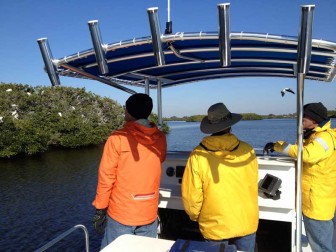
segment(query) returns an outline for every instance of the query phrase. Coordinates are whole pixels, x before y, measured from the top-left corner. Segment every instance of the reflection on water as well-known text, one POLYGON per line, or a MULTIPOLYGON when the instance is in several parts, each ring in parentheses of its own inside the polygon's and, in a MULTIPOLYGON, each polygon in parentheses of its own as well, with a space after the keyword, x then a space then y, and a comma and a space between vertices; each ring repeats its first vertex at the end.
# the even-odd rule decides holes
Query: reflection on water
MULTIPOLYGON (((102 146, 75 150, 61 150, 51 151, 40 156, 9 160, 0 160, 0 167, 2 175, 0 179, 0 189, 2 197, 0 198, 1 232, 1 238, 0 245, 1 251, 30 251, 35 250, 65 231, 78 224, 84 224, 89 230, 91 251, 98 251, 101 237, 95 234, 92 228, 91 218, 94 212, 91 203, 94 197, 97 180, 97 168, 99 163, 102 146)), ((85 247, 84 236, 81 230, 76 231, 52 248, 56 251, 71 251, 65 245, 69 239, 73 251, 83 251, 85 247)))

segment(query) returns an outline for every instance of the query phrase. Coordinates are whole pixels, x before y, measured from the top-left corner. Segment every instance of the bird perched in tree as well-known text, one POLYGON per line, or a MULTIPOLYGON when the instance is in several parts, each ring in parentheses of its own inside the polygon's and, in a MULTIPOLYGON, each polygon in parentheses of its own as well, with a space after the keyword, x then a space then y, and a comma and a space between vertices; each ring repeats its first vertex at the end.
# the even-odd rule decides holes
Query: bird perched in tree
POLYGON ((284 96, 286 91, 291 93, 295 94, 295 92, 289 88, 285 88, 282 90, 281 91, 282 98, 284 96))

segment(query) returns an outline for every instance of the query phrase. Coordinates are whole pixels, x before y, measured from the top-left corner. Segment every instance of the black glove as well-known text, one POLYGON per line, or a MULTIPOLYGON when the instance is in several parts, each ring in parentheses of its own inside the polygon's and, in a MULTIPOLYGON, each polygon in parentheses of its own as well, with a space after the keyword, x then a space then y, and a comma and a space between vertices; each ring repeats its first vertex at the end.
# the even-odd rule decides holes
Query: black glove
POLYGON ((107 209, 96 209, 96 212, 93 218, 93 224, 95 229, 98 234, 102 234, 104 233, 107 219, 106 217, 107 209))
POLYGON ((274 143, 272 142, 270 142, 266 144, 263 150, 264 156, 265 154, 269 155, 269 152, 274 152, 274 143))

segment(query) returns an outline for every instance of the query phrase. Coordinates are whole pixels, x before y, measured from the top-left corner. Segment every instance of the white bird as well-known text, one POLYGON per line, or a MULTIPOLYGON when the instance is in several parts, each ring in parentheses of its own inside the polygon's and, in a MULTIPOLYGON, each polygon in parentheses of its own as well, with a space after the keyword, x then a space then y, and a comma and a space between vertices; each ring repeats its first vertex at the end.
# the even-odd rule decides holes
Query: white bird
POLYGON ((7 89, 6 92, 11 92, 13 90, 11 89, 7 89))
POLYGON ((61 118, 62 117, 62 113, 60 112, 58 112, 58 114, 61 118))
POLYGON ((291 93, 295 94, 295 92, 289 88, 285 88, 282 90, 281 91, 282 98, 284 96, 286 91, 291 93))
POLYGON ((17 111, 15 110, 16 111, 12 111, 11 114, 15 119, 18 119, 19 116, 17 111))
POLYGON ((5 117, 1 116, 0 119, 0 123, 3 123, 3 118, 5 117))

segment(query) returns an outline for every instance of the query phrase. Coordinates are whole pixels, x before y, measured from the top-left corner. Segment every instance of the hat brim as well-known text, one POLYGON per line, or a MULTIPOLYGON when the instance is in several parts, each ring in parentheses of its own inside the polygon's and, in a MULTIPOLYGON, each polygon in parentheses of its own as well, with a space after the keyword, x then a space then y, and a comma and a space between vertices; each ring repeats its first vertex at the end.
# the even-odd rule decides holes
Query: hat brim
POLYGON ((234 113, 231 113, 231 118, 229 118, 224 121, 214 124, 210 123, 208 116, 205 116, 202 120, 200 125, 200 129, 203 133, 210 134, 216 133, 226 129, 230 127, 241 120, 242 119, 242 115, 234 113))

